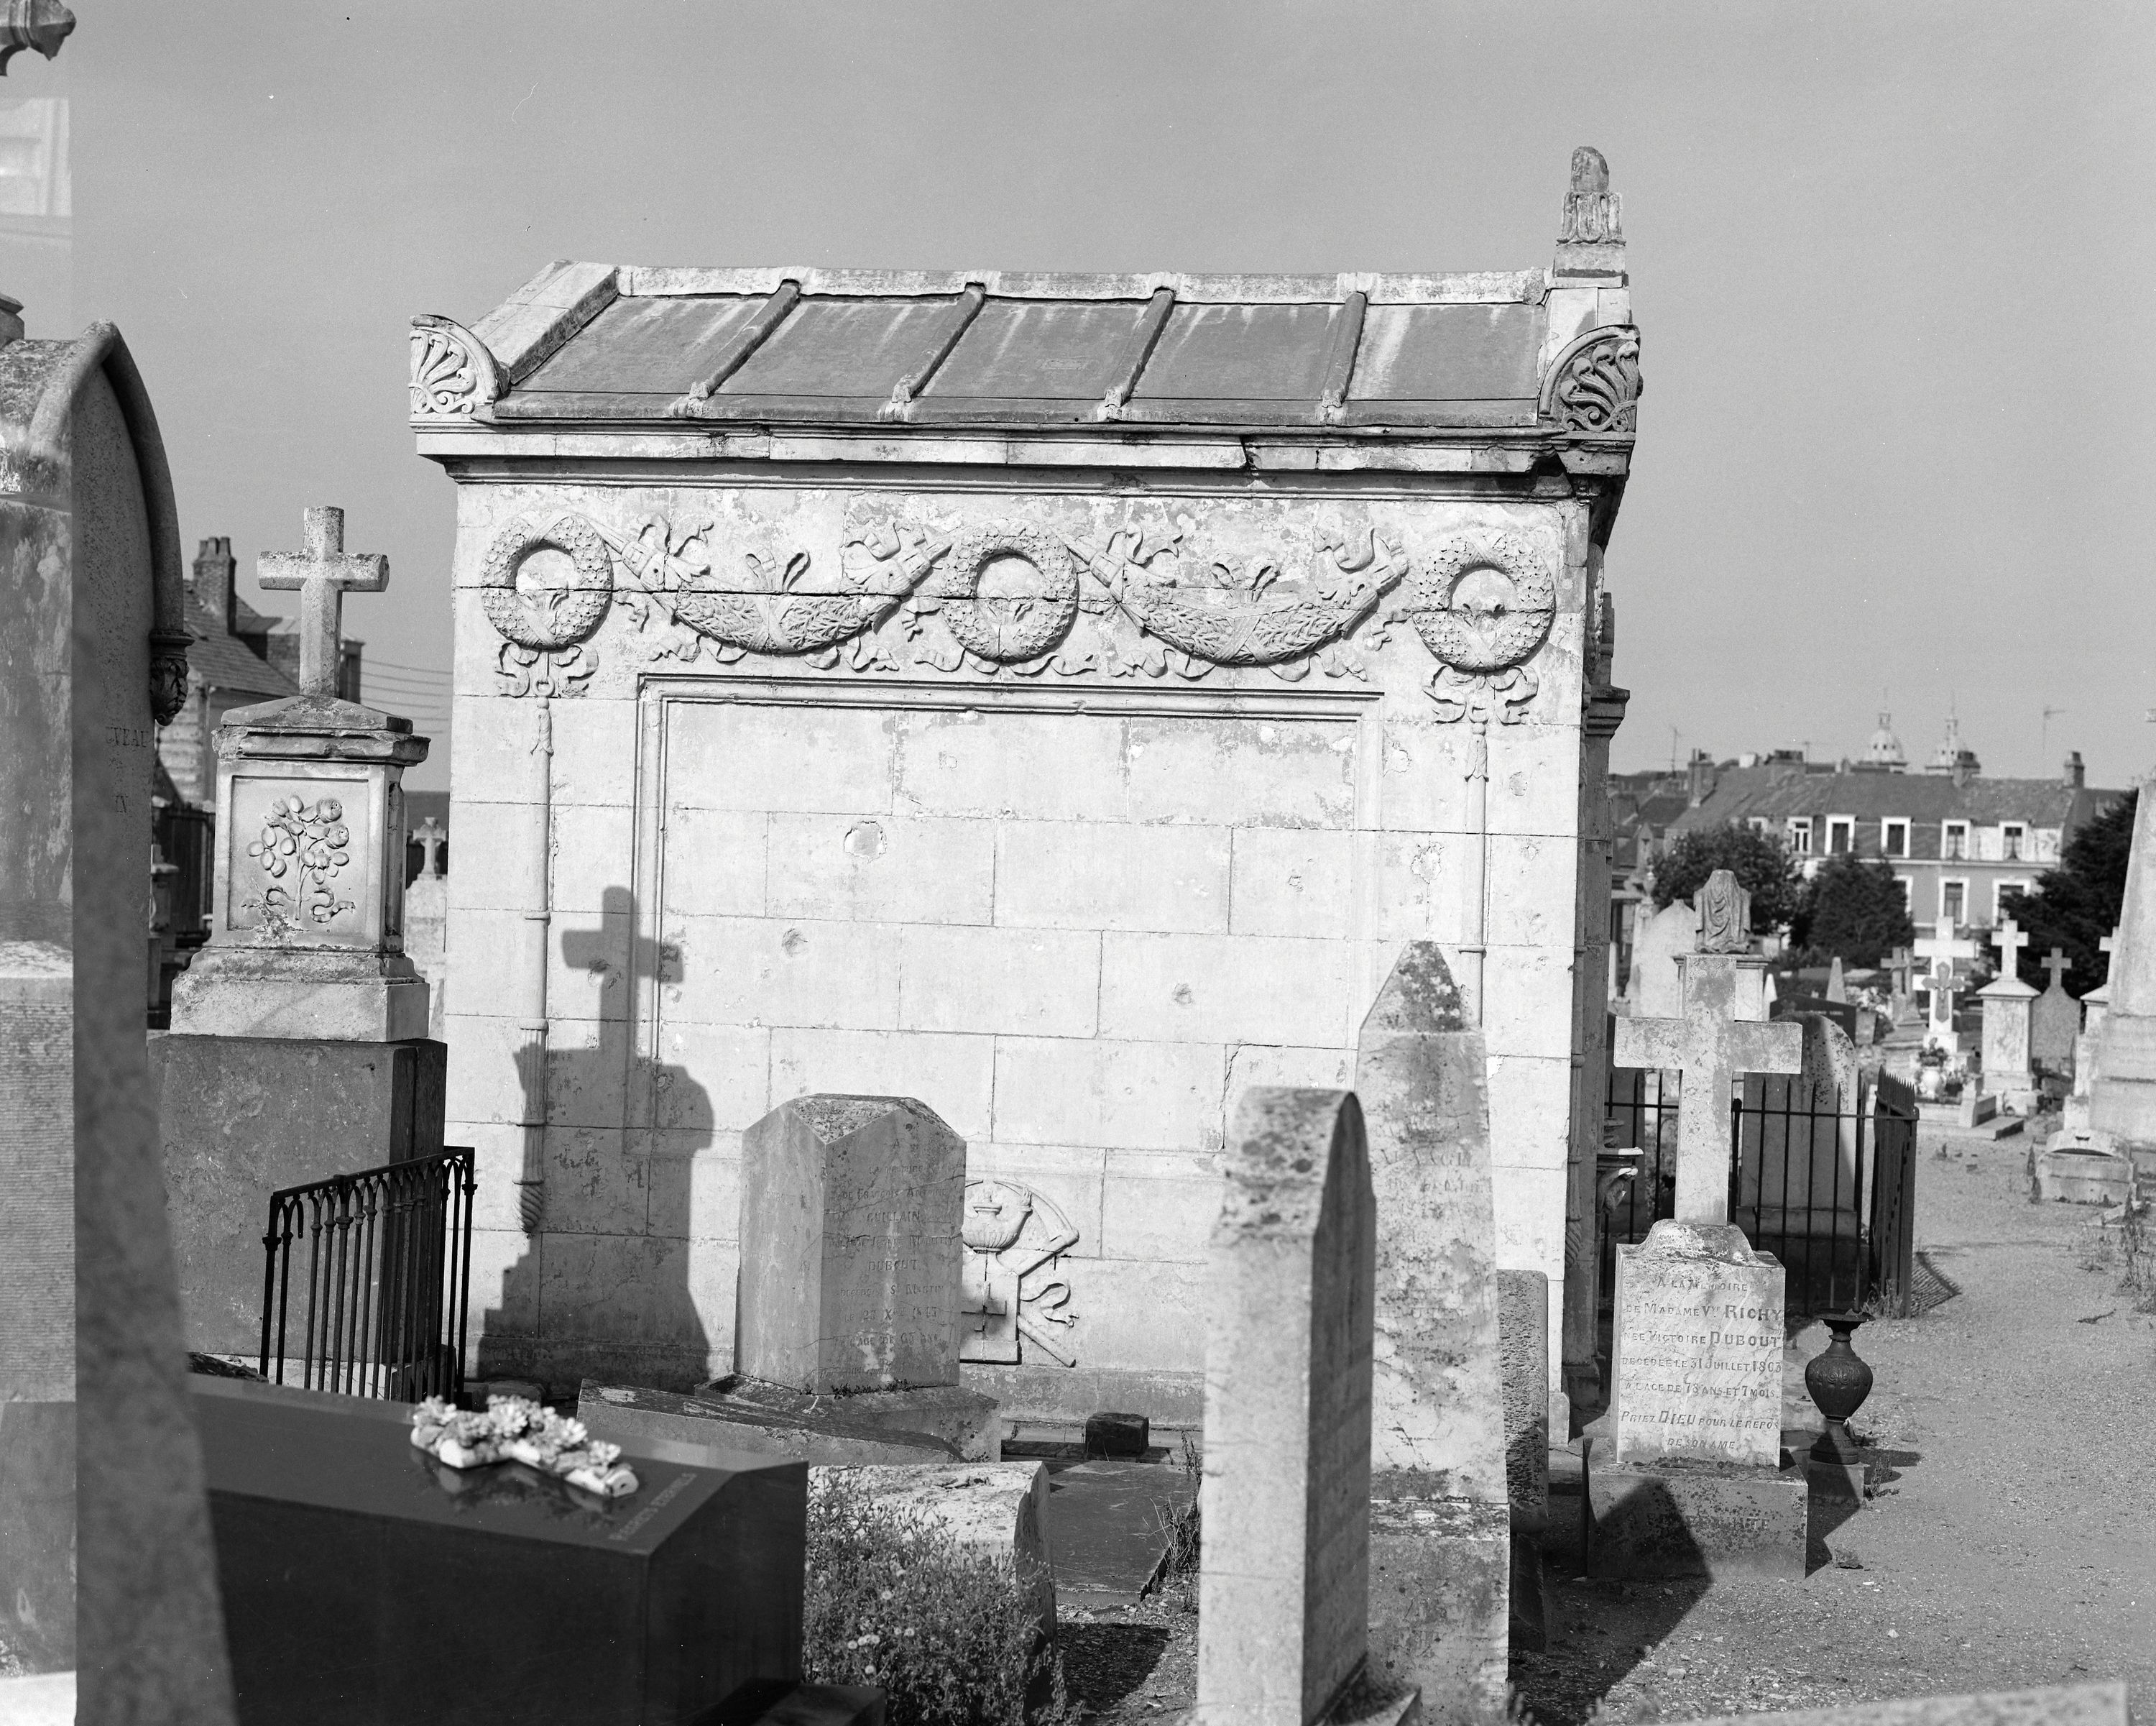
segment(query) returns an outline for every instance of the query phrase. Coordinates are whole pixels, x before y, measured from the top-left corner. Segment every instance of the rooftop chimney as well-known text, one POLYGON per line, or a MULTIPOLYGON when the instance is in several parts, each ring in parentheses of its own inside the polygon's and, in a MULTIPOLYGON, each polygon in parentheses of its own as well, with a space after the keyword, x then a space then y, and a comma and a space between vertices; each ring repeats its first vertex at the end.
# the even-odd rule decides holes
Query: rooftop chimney
POLYGON ((234 633, 236 561, 231 553, 229 537, 218 537, 201 539, 188 583, 198 602, 223 624, 228 634, 234 633))
POLYGON ((2064 763, 2063 783, 2066 787, 2078 790, 2085 788, 2085 764, 2078 750, 2070 752, 2064 763))

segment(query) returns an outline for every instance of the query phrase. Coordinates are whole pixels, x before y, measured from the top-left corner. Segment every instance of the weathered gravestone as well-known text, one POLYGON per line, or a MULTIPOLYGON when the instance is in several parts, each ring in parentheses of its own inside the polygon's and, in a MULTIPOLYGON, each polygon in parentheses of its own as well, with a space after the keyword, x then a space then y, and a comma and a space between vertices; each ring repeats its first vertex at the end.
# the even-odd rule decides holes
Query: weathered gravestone
MULTIPOLYGON (((1435 943, 1411 943, 1404 950, 1363 1025, 1355 1073, 1378 1217, 1372 1400, 1369 1630, 1371 1669, 1398 1687, 1419 1687, 1431 1713, 1502 1707, 1507 1678, 1510 1537, 1485 1050, 1435 943)), ((1537 1366, 1547 1396, 1547 1359, 1537 1366)))
POLYGON ((1344 1092, 1255 1086, 1239 1097, 1225 1161, 1225 1192, 1213 1235, 1205 1293, 1206 1379, 1196 1726, 1312 1726, 1331 1713, 1365 1667, 1368 1603, 1376 1209, 1359 1107, 1344 1092))
POLYGON ((1543 1272, 1501 1269, 1496 1274, 1499 1299, 1507 1487, 1512 1527, 1508 1640, 1509 1652, 1539 1652, 1546 1646, 1547 1631, 1543 1584, 1542 1541, 1548 1526, 1550 1419, 1547 1364, 1549 1347, 1548 1282, 1543 1272))
POLYGON ((1992 943, 2000 949, 1999 975, 1976 994, 1982 1004, 1982 1063, 1984 1090, 1999 1097, 2000 1107, 2009 1113, 2028 1114, 2036 1107, 2035 1078, 2031 1066, 2032 1041, 2031 1009, 2038 994, 2017 976, 2018 953, 2029 941, 2012 918, 2001 920, 1991 936, 1992 943))
POLYGON ((2054 1080, 2073 1079, 2075 1045, 2082 1030, 2082 1004, 2063 989, 2062 974, 2072 968, 2072 961, 2056 945, 2041 964, 2049 974, 2048 985, 2031 1007, 2030 1057, 2039 1073, 2054 1080))
POLYGON ((1760 959, 1748 951, 1748 896, 1727 871, 1717 871, 1698 896, 1699 950, 1684 959, 1688 1020, 1677 1025, 1620 1020, 1617 1059, 1625 1066, 1683 1062, 1676 1216, 1656 1223, 1644 1243, 1618 1247, 1611 1404, 1587 1459, 1595 1566, 1609 1573, 1748 1572, 1798 1580, 1804 1575, 1806 1487, 1801 1470, 1779 1468, 1785 1276, 1774 1256, 1755 1251, 1728 1218, 1730 1158, 1727 1114, 1731 1079, 1742 1071, 1800 1071, 1803 1035, 1796 1025, 1758 1025, 1760 959))
POLYGON ((259 579, 301 593, 300 696, 232 710, 218 729, 218 851, 211 937, 174 986, 171 1035, 159 1040, 162 1138, 190 1348, 208 1354, 254 1354, 261 1342, 264 1225, 271 1192, 438 1153, 443 1148, 447 1048, 428 1037, 429 990, 403 951, 407 842, 402 773, 429 753, 408 720, 342 699, 336 694, 342 593, 381 591, 388 578, 386 557, 344 552, 341 509, 306 509, 303 552, 264 554, 259 579))
POLYGON ((579 1404, 609 1436, 685 1436, 697 1423, 725 1422, 712 1441, 834 1464, 996 1458, 1001 1438, 993 1400, 959 1385, 958 1313, 966 1143, 925 1105, 907 1098, 812 1095, 786 1103, 751 1127, 743 1142, 734 1373, 685 1397, 662 1391, 585 1385, 579 1404))
POLYGON ((49 1691, 78 1669, 80 1718, 216 1726, 229 1719, 229 1692, 157 1153, 156 1120, 143 1050, 153 729, 180 706, 187 680, 181 553, 170 480, 154 412, 125 344, 111 325, 95 326, 78 342, 24 341, 14 301, 0 301, 0 1179, 6 1240, 0 1251, 0 1638, 49 1691))
POLYGON ((2135 1165, 2144 1184, 2156 1179, 2156 794, 2144 789, 2138 804, 2131 847, 2127 884, 2107 983, 2109 1003, 2101 1026, 2097 1077, 2092 1095, 2092 1119, 2094 1129, 2112 1134, 2135 1165))
POLYGON ((1671 1019, 1681 1016, 1682 989, 1679 963, 1681 956, 1693 950, 1697 932, 1697 916, 1690 903, 1678 900, 1645 920, 1635 936, 1627 995, 1630 1017, 1671 1019))
POLYGON ((681 1457, 659 1446, 625 1454, 640 1481, 635 1493, 605 1500, 516 1463, 454 1470, 411 1445, 411 1409, 373 1400, 202 1377, 194 1380, 240 1726, 464 1725, 512 1718, 531 1726, 625 1726, 690 1722, 757 1686, 788 1687, 800 1679, 806 1473, 804 1465, 753 1456, 681 1457))

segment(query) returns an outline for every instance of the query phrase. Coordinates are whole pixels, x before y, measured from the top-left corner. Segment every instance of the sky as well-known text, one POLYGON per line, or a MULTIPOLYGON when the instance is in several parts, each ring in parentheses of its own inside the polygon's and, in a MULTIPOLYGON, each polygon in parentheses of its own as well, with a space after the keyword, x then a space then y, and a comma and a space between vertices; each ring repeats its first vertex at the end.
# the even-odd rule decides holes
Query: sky
MULTIPOLYGON (((440 3, 79 0, 79 28, 51 67, 18 54, 0 99, 62 91, 72 101, 73 282, 25 312, 33 336, 116 321, 148 381, 173 465, 183 537, 231 536, 251 604, 255 556, 296 545, 305 504, 341 504, 351 549, 389 554, 389 592, 347 602, 347 629, 367 640, 371 695, 442 733, 453 489, 407 428, 407 327, 418 311, 473 321, 555 257, 627 263, 1202 271, 1510 270, 1548 265, 1574 145, 1599 146, 1621 195, 1645 382, 1635 467, 1605 566, 1620 608, 1616 680, 1633 691, 1614 766, 1800 745, 1823 758, 1860 753, 1883 706, 1917 760, 1936 747, 1950 708, 1990 774, 2050 775, 2077 747, 2095 784, 2124 784, 2156 762, 2156 596, 2142 517, 2156 449, 2156 349, 2132 333, 2156 285, 2156 216, 2149 198, 2156 8, 2148 5, 1485 3, 911 0, 906 5, 485 0, 440 3)), ((441 743, 414 785, 447 783, 441 743)))

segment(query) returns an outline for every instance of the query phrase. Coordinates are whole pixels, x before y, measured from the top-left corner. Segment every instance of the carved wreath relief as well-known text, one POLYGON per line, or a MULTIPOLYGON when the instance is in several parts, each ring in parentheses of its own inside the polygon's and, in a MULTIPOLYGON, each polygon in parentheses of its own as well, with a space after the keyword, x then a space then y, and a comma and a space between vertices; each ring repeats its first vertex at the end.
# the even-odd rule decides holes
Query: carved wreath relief
POLYGON ((490 543, 481 578, 484 609, 503 640, 496 665, 508 693, 552 696, 577 694, 598 665, 588 643, 619 592, 648 652, 685 663, 733 664, 751 655, 798 659, 817 669, 1011 677, 1205 677, 1218 667, 1265 667, 1283 680, 1368 676, 1354 636, 1386 593, 1407 583, 1407 604, 1362 633, 1360 649, 1383 648, 1390 621, 1407 621, 1440 663, 1430 691, 1444 717, 1521 717, 1538 686, 1527 663, 1548 636, 1555 610, 1555 582, 1532 547, 1512 533, 1460 535, 1421 568, 1374 528, 1353 544, 1328 540, 1303 567, 1204 556, 1181 530, 1117 529, 1100 540, 1065 537, 1029 525, 990 526, 947 540, 891 519, 872 524, 842 544, 835 568, 807 552, 751 542, 720 551, 712 520, 647 515, 621 532, 571 511, 547 522, 512 519, 490 543))
POLYGON ((1023 1338, 1066 1368, 1076 1363, 1070 1336, 1076 1318, 1069 1311, 1070 1286, 1055 1275, 1061 1254, 1077 1241, 1080 1234, 1053 1202, 1019 1183, 999 1179, 978 1179, 966 1183, 961 1234, 964 1247, 960 1313, 961 1359, 1016 1364, 1023 1357, 1023 1338))

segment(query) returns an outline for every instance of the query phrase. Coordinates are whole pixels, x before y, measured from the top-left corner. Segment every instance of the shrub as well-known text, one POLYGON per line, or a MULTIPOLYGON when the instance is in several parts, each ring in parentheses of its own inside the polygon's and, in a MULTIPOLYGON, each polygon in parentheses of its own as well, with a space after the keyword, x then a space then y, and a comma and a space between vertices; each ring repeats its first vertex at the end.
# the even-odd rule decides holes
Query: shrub
POLYGON ((1654 862, 1654 903, 1659 911, 1677 899, 1690 900, 1717 869, 1727 868, 1751 894, 1751 922, 1753 932, 1769 932, 1790 921, 1798 904, 1797 869, 1779 836, 1731 822, 1720 826, 1692 829, 1681 833, 1670 850, 1654 862))
POLYGON ((880 1503, 857 1477, 835 1471, 813 1476, 808 1518, 803 1649, 807 1677, 813 1682, 878 1686, 886 1692, 887 1726, 1063 1726, 1075 1716, 1065 1695, 1059 1660, 1044 1641, 1012 1566, 963 1546, 916 1509, 880 1503))

